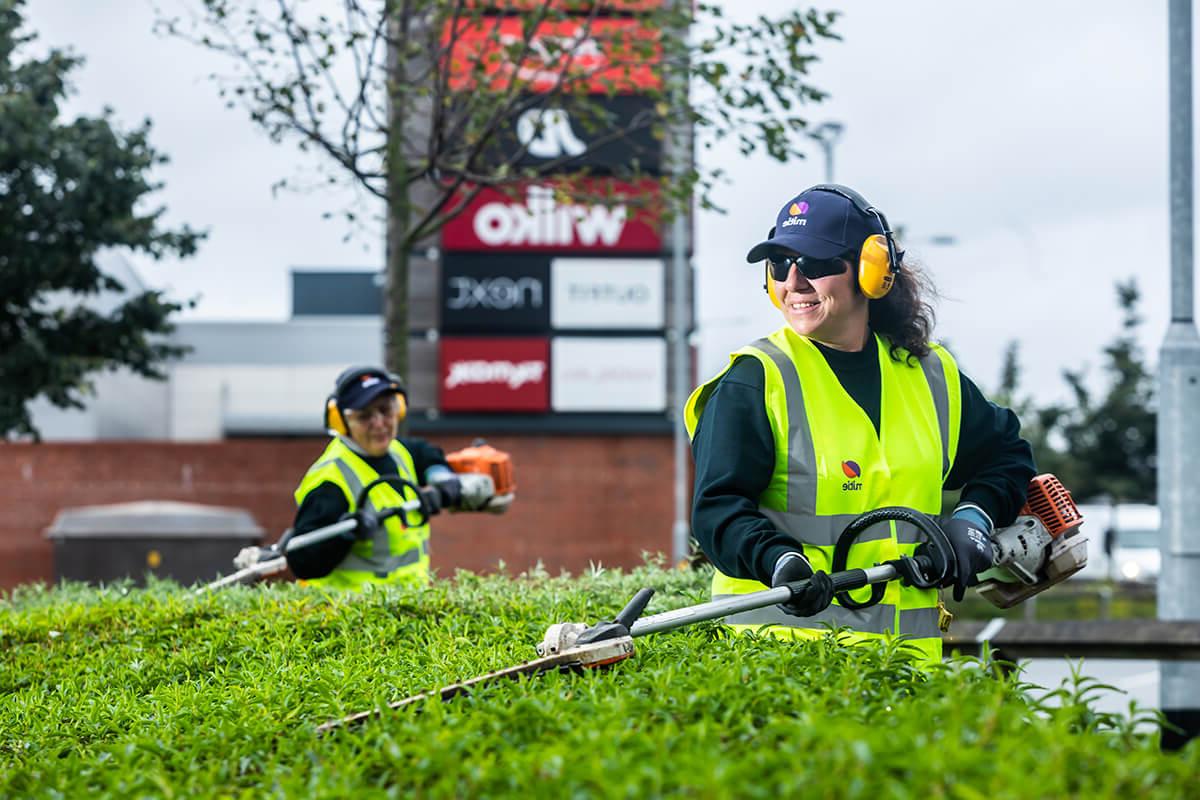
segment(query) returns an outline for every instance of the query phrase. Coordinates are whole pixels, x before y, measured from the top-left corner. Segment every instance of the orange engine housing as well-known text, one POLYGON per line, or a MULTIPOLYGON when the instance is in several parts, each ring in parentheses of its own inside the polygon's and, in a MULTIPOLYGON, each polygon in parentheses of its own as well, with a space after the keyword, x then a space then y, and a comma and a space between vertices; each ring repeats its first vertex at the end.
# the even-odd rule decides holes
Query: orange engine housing
POLYGON ((1035 477, 1029 483, 1026 503, 1020 514, 1034 516, 1040 519, 1052 537, 1056 538, 1077 529, 1084 519, 1069 492, 1053 474, 1043 474, 1035 477))
POLYGON ((515 492, 516 486, 511 456, 507 452, 499 450, 489 445, 481 443, 447 454, 447 462, 455 473, 473 473, 489 475, 493 480, 496 495, 505 495, 515 492))

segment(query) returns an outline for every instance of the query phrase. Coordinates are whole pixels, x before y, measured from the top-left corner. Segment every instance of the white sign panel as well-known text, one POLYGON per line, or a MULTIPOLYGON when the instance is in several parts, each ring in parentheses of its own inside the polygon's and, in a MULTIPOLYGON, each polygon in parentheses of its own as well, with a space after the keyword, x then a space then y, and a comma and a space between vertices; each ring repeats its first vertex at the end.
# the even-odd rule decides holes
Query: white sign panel
POLYGON ((664 282, 663 261, 655 259, 584 259, 564 258, 551 261, 551 327, 562 330, 597 329, 661 329, 664 325, 664 282))
POLYGON ((556 337, 551 340, 551 406, 554 411, 567 412, 660 412, 666 410, 667 348, 663 338, 579 338, 556 337))

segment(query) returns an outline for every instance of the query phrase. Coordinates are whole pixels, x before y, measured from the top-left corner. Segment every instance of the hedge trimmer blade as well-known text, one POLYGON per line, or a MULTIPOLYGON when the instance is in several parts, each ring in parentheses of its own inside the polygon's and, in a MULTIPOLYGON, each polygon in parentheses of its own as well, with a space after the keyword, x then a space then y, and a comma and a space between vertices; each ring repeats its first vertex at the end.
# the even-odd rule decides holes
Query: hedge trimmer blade
POLYGON ((380 715, 386 710, 394 710, 418 704, 432 697, 447 701, 461 694, 467 694, 477 687, 503 679, 515 679, 525 675, 536 675, 555 669, 562 671, 586 668, 597 668, 607 666, 632 656, 634 651, 632 637, 625 636, 582 645, 550 655, 479 676, 432 691, 420 693, 389 704, 386 709, 377 709, 356 713, 340 719, 330 721, 318 726, 317 732, 321 734, 343 726, 353 725, 380 715))

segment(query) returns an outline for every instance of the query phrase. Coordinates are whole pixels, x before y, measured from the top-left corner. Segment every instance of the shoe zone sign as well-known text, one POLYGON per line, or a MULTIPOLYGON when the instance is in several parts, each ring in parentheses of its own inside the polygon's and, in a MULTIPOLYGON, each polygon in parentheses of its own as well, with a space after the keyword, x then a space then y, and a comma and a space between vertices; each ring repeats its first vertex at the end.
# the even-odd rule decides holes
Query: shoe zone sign
POLYGON ((514 412, 543 413, 549 410, 549 342, 548 338, 518 337, 443 337, 440 349, 440 408, 446 412, 514 412))

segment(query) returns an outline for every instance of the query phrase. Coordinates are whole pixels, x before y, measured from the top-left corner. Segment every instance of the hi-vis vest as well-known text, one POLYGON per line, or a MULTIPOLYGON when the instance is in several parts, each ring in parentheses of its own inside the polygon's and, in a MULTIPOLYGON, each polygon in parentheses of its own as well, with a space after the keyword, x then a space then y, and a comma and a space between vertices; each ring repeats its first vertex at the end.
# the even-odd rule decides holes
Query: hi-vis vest
MULTIPOLYGON (((847 394, 821 352, 808 340, 786 327, 731 354, 730 367, 739 357, 757 357, 765 370, 765 406, 775 440, 775 466, 771 481, 758 500, 758 509, 782 531, 800 541, 814 569, 830 572, 835 542, 848 523, 862 513, 884 506, 906 506, 934 516, 941 511, 941 488, 954 462, 959 434, 961 404, 959 374, 952 356, 938 345, 916 363, 892 360, 885 340, 875 336, 882 387, 879 433, 864 410, 847 394)), ((832 627, 849 627, 849 642, 901 633, 930 660, 942 658, 937 589, 906 588, 893 580, 879 605, 856 611, 835 604, 813 617, 797 618, 774 607, 730 616, 726 622, 738 629, 762 629, 782 637, 808 638, 823 635, 832 627)), ((849 552, 848 568, 866 567, 912 553, 923 538, 911 524, 892 522, 866 529, 849 552)), ((716 571, 712 584, 713 598, 764 590, 763 583, 731 577, 716 571)), ((706 402, 723 373, 697 388, 686 403, 685 422, 692 437, 706 402)), ((860 602, 870 596, 869 586, 850 595, 860 602)))
MULTIPOLYGON (((423 585, 429 582, 429 525, 405 528, 398 517, 386 519, 369 540, 356 541, 347 555, 328 576, 305 581, 310 584, 342 589, 362 589, 367 583, 386 584, 423 585)), ((339 438, 335 437, 308 471, 294 494, 298 506, 311 491, 324 482, 331 482, 341 489, 352 513, 357 510, 357 500, 363 487, 381 476, 339 438)), ((405 497, 392 485, 381 484, 370 490, 367 507, 376 511, 394 507, 415 498, 405 497)), ((393 439, 388 451, 397 463, 400 477, 417 484, 412 456, 402 444, 393 439)))

